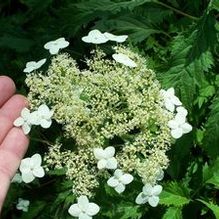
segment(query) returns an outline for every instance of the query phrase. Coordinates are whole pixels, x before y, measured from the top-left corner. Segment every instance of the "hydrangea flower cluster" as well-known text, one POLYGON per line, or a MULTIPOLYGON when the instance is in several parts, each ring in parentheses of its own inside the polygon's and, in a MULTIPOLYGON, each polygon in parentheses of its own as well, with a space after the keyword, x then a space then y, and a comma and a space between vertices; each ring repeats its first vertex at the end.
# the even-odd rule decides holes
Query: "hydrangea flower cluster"
MULTIPOLYGON (((40 178, 44 176, 46 171, 57 169, 63 169, 68 180, 72 180, 72 190, 77 197, 77 203, 72 204, 68 210, 69 214, 80 219, 92 219, 100 210, 100 206, 88 200, 95 196, 94 190, 99 186, 100 179, 119 194, 125 192, 127 186, 140 178, 143 184, 143 190, 132 199, 138 204, 144 204, 148 202, 153 208, 159 204, 159 196, 163 187, 157 183, 163 179, 164 171, 168 166, 169 161, 166 152, 169 148, 173 138, 178 139, 184 134, 189 132, 193 129, 186 121, 187 111, 182 105, 181 101, 175 96, 174 89, 162 90, 154 72, 147 67, 147 62, 142 56, 119 44, 113 47, 115 53, 111 54, 112 59, 99 48, 92 51, 92 58, 86 59, 87 69, 79 69, 77 62, 65 53, 58 54, 61 49, 65 48, 70 44, 63 37, 43 45, 53 56, 47 71, 43 72, 35 71, 45 63, 45 59, 35 62, 29 62, 24 70, 27 74, 26 83, 29 88, 28 99, 30 103, 30 110, 24 107, 20 117, 15 120, 14 125, 22 128, 25 134, 29 133, 32 125, 39 125, 43 128, 50 128, 53 119, 63 127, 63 136, 72 139, 72 148, 65 148, 65 143, 59 139, 49 147, 48 152, 44 157, 45 171, 41 166, 42 160, 40 155, 36 154, 29 158, 23 159, 20 166, 21 177, 24 182, 29 183, 36 177, 40 178), (119 144, 115 143, 118 139, 119 144)), ((82 37, 82 41, 92 44, 102 44, 109 41, 119 43, 123 42, 129 37, 125 35, 117 36, 108 32, 102 33, 98 30, 91 30, 87 36, 82 37)))

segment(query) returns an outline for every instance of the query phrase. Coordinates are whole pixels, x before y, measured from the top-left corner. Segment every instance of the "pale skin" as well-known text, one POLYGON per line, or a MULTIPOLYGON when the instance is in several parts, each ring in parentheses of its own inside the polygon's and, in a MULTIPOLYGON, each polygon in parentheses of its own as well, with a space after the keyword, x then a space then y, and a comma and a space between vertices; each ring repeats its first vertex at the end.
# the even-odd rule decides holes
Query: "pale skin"
POLYGON ((9 78, 5 76, 0 76, 0 213, 6 196, 9 188, 11 179, 13 178, 26 151, 29 143, 28 137, 24 135, 23 131, 19 128, 13 126, 13 123, 16 118, 20 116, 21 110, 25 107, 27 107, 28 103, 25 97, 17 94, 15 94, 16 89, 13 81, 9 78))

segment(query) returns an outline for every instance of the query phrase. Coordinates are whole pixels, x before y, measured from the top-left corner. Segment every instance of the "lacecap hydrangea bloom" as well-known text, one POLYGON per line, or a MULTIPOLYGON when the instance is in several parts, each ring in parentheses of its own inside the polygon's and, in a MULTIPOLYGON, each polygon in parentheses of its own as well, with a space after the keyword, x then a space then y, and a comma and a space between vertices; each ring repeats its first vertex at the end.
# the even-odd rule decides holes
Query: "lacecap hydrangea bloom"
MULTIPOLYGON (((117 44, 113 49, 113 54, 107 54, 98 47, 91 52, 90 58, 85 58, 86 68, 80 69, 76 61, 66 53, 60 53, 52 57, 51 62, 46 72, 35 71, 27 75, 26 83, 29 88, 28 99, 30 103, 30 110, 36 112, 32 114, 32 123, 46 128, 51 125, 51 116, 63 129, 63 136, 50 146, 44 158, 46 171, 57 169, 63 169, 68 180, 72 180, 72 191, 78 197, 78 203, 69 208, 69 214, 81 218, 91 218, 100 210, 95 205, 95 212, 90 212, 88 198, 95 197, 95 191, 103 181, 119 193, 126 192, 126 187, 132 187, 131 181, 140 180, 145 187, 136 202, 142 204, 147 202, 152 206, 156 206, 159 201, 158 196, 162 189, 156 183, 163 178, 164 171, 168 166, 169 160, 166 154, 174 138, 179 138, 179 133, 184 134, 190 132, 185 127, 187 113, 181 109, 182 104, 175 94, 174 88, 167 90, 162 90, 153 70, 149 69, 145 58, 126 47, 117 44), (72 144, 65 145, 63 138, 71 139, 72 144), (45 103, 49 105, 48 109, 41 106, 45 103), (35 122, 35 116, 42 122, 35 122), (40 116, 43 111, 45 116, 40 116), (179 114, 181 119, 177 118, 179 114)), ((110 41, 121 43, 127 39, 126 35, 117 36, 106 32, 102 34, 99 30, 94 30, 81 39, 86 43, 101 44, 110 41)), ((53 54, 58 53, 60 48, 65 48, 67 44, 63 37, 60 41, 53 41, 45 45, 46 49, 53 50, 53 54)), ((137 196, 140 191, 135 191, 137 196)))

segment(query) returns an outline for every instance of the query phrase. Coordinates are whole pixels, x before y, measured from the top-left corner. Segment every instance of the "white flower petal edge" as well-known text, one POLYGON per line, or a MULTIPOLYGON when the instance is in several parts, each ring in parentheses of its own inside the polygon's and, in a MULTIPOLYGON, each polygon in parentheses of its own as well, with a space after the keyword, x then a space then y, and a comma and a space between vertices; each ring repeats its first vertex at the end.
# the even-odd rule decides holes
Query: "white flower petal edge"
POLYGON ((180 100, 175 95, 175 91, 173 87, 172 87, 167 90, 160 89, 160 93, 164 100, 164 105, 167 110, 171 112, 174 112, 176 106, 181 106, 182 104, 180 100))
POLYGON ((19 168, 20 170, 22 179, 25 183, 29 183, 33 181, 36 177, 41 178, 45 175, 45 172, 43 168, 41 167, 42 159, 40 154, 34 154, 32 157, 26 158, 22 160, 19 168))
POLYGON ((116 169, 118 164, 116 158, 114 156, 115 152, 115 148, 111 146, 108 147, 104 149, 100 148, 94 148, 93 151, 95 157, 98 161, 97 165, 98 169, 116 169))
POLYGON ((18 202, 16 206, 17 209, 20 210, 25 211, 23 212, 28 212, 29 204, 30 206, 30 201, 29 200, 25 200, 21 198, 20 199, 19 197, 18 202))
POLYGON ((78 198, 77 204, 72 204, 68 210, 68 213, 72 216, 74 217, 78 217, 80 219, 90 218, 92 219, 92 216, 96 215, 99 212, 100 208, 97 204, 90 202, 89 201, 87 197, 83 195, 78 198))
POLYGON ((56 40, 47 42, 44 46, 45 49, 49 50, 50 54, 53 55, 57 54, 61 48, 62 49, 65 48, 69 46, 69 42, 64 39, 66 38, 62 37, 57 39, 56 40))
POLYGON ((82 41, 87 42, 85 43, 99 44, 106 43, 108 40, 108 38, 102 33, 98 30, 96 29, 92 30, 87 34, 89 35, 82 37, 82 41))
POLYGON ((125 186, 131 183, 133 180, 134 179, 132 175, 131 174, 123 173, 124 172, 120 169, 117 169, 116 171, 115 169, 114 176, 112 176, 112 177, 108 179, 107 183, 109 186, 114 188, 116 192, 121 193, 125 190, 125 186))
POLYGON ((31 119, 31 114, 29 110, 29 108, 28 110, 25 106, 25 108, 23 108, 21 112, 21 116, 16 119, 13 124, 14 124, 14 126, 18 127, 22 127, 23 130, 25 135, 29 133, 31 129, 31 124, 32 126, 30 119, 31 121, 30 117, 31 119))
POLYGON ((13 178, 12 177, 11 183, 21 183, 22 182, 22 178, 20 173, 16 173, 13 178))
POLYGON ((157 185, 153 186, 149 184, 145 184, 145 185, 142 189, 142 191, 136 198, 135 202, 138 204, 145 204, 147 201, 152 207, 156 207, 158 205, 159 201, 159 196, 162 191, 162 187, 161 185, 157 185))
POLYGON ((128 37, 128 35, 119 35, 119 36, 106 32, 105 31, 104 35, 107 39, 111 41, 115 41, 119 43, 121 43, 125 41, 126 41, 126 40, 128 37))
POLYGON ((29 73, 35 70, 40 68, 41 66, 45 64, 46 60, 47 59, 41 59, 41 60, 37 62, 33 61, 27 62, 26 65, 25 70, 24 68, 23 72, 28 73, 29 73))
POLYGON ((112 55, 113 59, 117 62, 125 65, 132 68, 137 67, 137 64, 126 55, 121 53, 117 53, 119 54, 114 54, 112 55))

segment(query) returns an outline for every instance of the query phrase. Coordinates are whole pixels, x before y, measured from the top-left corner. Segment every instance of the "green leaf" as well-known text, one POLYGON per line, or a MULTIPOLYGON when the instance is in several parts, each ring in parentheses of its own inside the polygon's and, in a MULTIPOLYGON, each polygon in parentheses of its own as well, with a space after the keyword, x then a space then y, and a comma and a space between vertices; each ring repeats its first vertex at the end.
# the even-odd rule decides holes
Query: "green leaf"
POLYGON ((32 46, 33 46, 34 42, 32 40, 23 38, 15 37, 17 36, 7 35, 6 34, 1 37, 0 38, 0 47, 12 49, 17 51, 18 52, 25 52, 29 51, 32 46))
POLYGON ((130 206, 126 205, 127 206, 123 206, 118 208, 118 212, 122 213, 122 217, 121 215, 120 219, 129 219, 131 218, 136 219, 140 219, 142 215, 142 212, 139 211, 139 206, 133 206, 133 204, 131 205, 130 203, 130 206))
POLYGON ((166 212, 163 216, 162 219, 180 219, 184 218, 182 216, 182 209, 177 207, 169 207, 166 212))
POLYGON ((203 168, 203 182, 205 183, 209 183, 215 185, 218 189, 219 187, 219 156, 209 167, 206 163, 205 166, 203 168))
POLYGON ((214 204, 211 202, 209 203, 203 200, 199 199, 197 200, 201 202, 202 202, 202 203, 208 207, 208 208, 212 210, 216 218, 217 219, 219 219, 219 206, 214 204))
POLYGON ((193 33, 194 43, 193 43, 189 53, 188 60, 190 64, 194 59, 198 59, 201 55, 203 53, 211 49, 212 50, 213 50, 217 42, 217 32, 215 27, 216 23, 216 20, 213 12, 210 11, 208 14, 208 10, 202 17, 199 21, 193 33))
POLYGON ((137 43, 141 42, 151 35, 157 33, 161 33, 162 31, 157 29, 149 23, 148 24, 147 20, 138 15, 139 16, 135 16, 131 14, 125 15, 127 16, 121 16, 114 19, 108 19, 104 20, 99 23, 97 23, 96 28, 110 31, 111 30, 116 30, 120 32, 121 33, 128 33, 129 37, 132 41, 133 43, 137 43))
POLYGON ((189 193, 188 188, 181 183, 181 184, 176 182, 172 182, 168 184, 162 192, 160 196, 160 202, 158 203, 168 206, 172 205, 173 206, 180 207, 185 205, 189 203, 190 201, 189 197, 188 199, 189 193))
POLYGON ((208 51, 202 54, 199 58, 194 60, 189 64, 187 66, 187 56, 189 53, 194 40, 192 35, 188 36, 185 34, 179 34, 172 43, 171 50, 171 56, 168 63, 171 63, 170 68, 161 76, 161 80, 165 88, 173 87, 178 89, 179 95, 182 102, 183 102, 187 109, 192 109, 193 105, 193 101, 197 98, 197 89, 205 84, 206 78, 204 72, 210 69, 213 63, 212 54, 208 51))
POLYGON ((218 94, 214 97, 212 105, 210 107, 211 110, 209 116, 205 125, 206 129, 206 130, 203 141, 203 146, 205 150, 210 157, 215 158, 219 155, 219 144, 218 146, 219 138, 219 93, 216 93, 218 94))

